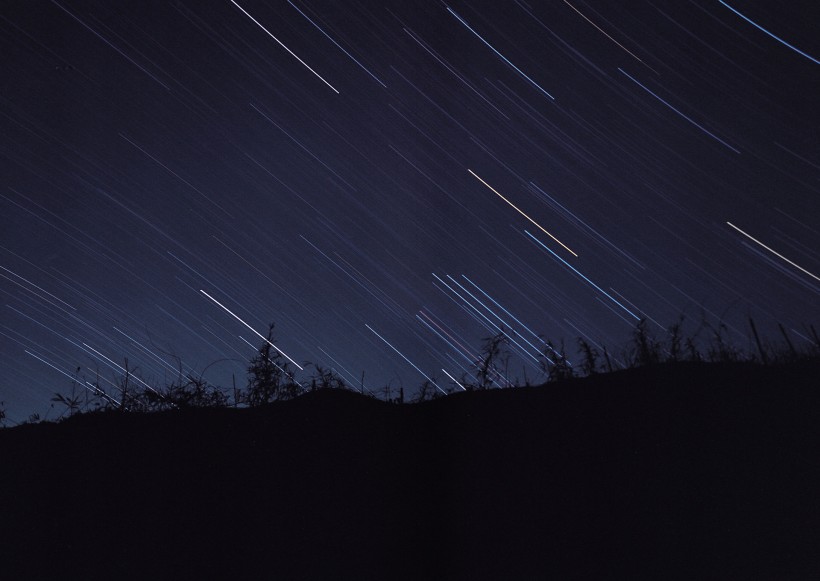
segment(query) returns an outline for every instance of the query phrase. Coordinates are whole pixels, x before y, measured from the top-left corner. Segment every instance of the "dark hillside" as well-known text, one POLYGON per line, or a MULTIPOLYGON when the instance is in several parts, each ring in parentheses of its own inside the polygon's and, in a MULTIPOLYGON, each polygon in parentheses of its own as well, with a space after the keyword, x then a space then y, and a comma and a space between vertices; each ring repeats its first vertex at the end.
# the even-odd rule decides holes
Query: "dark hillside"
POLYGON ((142 415, 112 412, 78 415, 59 424, 30 425, 0 431, 2 518, 0 574, 3 578, 150 579, 163 578, 404 579, 815 579, 820 573, 820 367, 817 362, 777 367, 742 364, 665 364, 532 388, 463 393, 421 404, 398 406, 343 391, 321 391, 259 409, 210 409, 142 415))

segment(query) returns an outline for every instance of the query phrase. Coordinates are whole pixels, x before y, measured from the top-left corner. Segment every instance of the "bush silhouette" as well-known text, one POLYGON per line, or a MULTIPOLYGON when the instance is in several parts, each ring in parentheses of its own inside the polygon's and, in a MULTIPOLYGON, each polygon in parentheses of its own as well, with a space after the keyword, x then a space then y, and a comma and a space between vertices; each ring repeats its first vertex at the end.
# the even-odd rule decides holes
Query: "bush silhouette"
MULTIPOLYGON (((629 341, 618 357, 611 356, 607 347, 594 344, 587 338, 577 338, 579 363, 576 367, 568 360, 563 341, 557 347, 551 340, 544 341, 538 360, 542 377, 534 383, 527 376, 525 367, 523 382, 509 376, 512 340, 505 330, 485 339, 470 372, 463 374, 461 382, 454 381, 446 393, 548 384, 608 373, 621 369, 630 369, 680 363, 744 363, 773 366, 820 359, 820 337, 812 324, 802 336, 808 345, 796 346, 782 324, 777 326, 784 340, 782 344, 763 343, 753 319, 749 319, 751 351, 745 352, 730 342, 728 326, 721 322, 714 325, 703 319, 693 333, 685 335, 683 329, 684 318, 680 317, 667 331, 665 339, 659 339, 652 334, 645 318, 637 323, 629 341), (702 330, 709 331, 706 340, 698 339, 702 330)), ((273 337, 274 324, 270 323, 266 337, 247 367, 247 387, 228 390, 211 384, 201 375, 183 374, 181 360, 178 379, 164 387, 150 386, 140 375, 139 369, 130 367, 126 358, 121 377, 108 381, 98 375, 91 381, 76 376, 68 393, 55 392, 51 400, 60 410, 54 420, 60 420, 88 411, 149 412, 196 408, 259 407, 279 401, 291 400, 306 392, 328 389, 353 390, 334 369, 312 364, 314 371, 304 382, 300 382, 284 356, 275 349, 273 337)), ((445 393, 437 384, 428 380, 419 387, 414 395, 405 400, 403 387, 398 398, 393 397, 388 385, 380 399, 394 403, 420 402, 443 397, 445 393)), ((0 401, 0 427, 17 423, 9 420, 0 401)), ((24 423, 35 423, 49 419, 35 412, 24 423)), ((379 398, 368 389, 369 396, 379 398)), ((366 393, 362 382, 360 393, 366 393)))
POLYGON ((249 379, 247 391, 242 395, 244 403, 252 407, 268 404, 274 401, 291 399, 301 393, 302 389, 295 379, 294 374, 290 369, 288 363, 284 358, 273 346, 273 334, 274 324, 270 323, 265 341, 250 363, 248 370, 249 379))

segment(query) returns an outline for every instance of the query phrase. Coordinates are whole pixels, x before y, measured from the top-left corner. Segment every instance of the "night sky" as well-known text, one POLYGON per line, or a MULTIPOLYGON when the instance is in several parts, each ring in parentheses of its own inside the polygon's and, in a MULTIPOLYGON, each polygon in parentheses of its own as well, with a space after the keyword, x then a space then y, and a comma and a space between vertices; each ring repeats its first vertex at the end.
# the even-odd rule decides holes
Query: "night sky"
POLYGON ((310 375, 309 361, 331 368, 354 386, 382 395, 385 385, 411 393, 428 377, 444 390, 454 389, 486 337, 511 328, 512 375, 536 381, 542 339, 565 340, 572 354, 577 336, 614 349, 624 344, 640 317, 659 335, 683 313, 692 333, 703 321, 726 324, 729 338, 743 349, 749 345, 749 316, 771 341, 780 337, 779 322, 797 346, 809 343, 808 323, 820 323, 820 19, 814 0, 784 3, 742 0, 644 1, 432 1, 196 0, 131 2, 11 0, 0 10, 0 369, 0 396, 13 422, 48 410, 53 392, 70 390, 72 377, 113 381, 126 360, 152 386, 176 380, 178 366, 217 385, 245 384, 246 366, 272 321, 276 346, 310 375))

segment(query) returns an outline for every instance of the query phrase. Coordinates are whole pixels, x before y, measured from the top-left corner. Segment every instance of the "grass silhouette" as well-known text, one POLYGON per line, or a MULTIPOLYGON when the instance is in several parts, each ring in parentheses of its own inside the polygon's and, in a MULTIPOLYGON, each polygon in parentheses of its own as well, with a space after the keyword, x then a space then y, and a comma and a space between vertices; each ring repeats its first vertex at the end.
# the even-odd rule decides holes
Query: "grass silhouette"
MULTIPOLYGON (((450 385, 446 393, 539 385, 665 363, 743 363, 766 366, 783 365, 820 358, 820 337, 812 324, 808 326, 809 341, 798 350, 782 325, 777 326, 784 340, 779 343, 761 341, 754 319, 749 319, 749 349, 741 349, 730 341, 728 328, 724 323, 711 324, 704 318, 692 334, 684 336, 684 317, 667 328, 666 336, 659 338, 651 333, 646 318, 636 324, 630 341, 614 355, 604 346, 598 347, 582 336, 577 339, 578 365, 571 364, 563 341, 557 345, 545 339, 538 359, 542 374, 540 378, 510 378, 510 363, 514 332, 501 332, 485 339, 472 370, 450 385)), ((332 369, 316 364, 305 364, 314 370, 306 379, 299 379, 287 360, 273 348, 274 324, 270 324, 266 340, 249 363, 247 387, 228 389, 208 383, 203 375, 183 374, 180 360, 178 379, 165 386, 151 386, 139 376, 139 370, 130 367, 126 358, 123 374, 108 382, 108 389, 99 375, 92 381, 76 378, 68 393, 56 392, 51 400, 59 409, 55 421, 88 411, 109 411, 152 412, 178 409, 220 407, 254 407, 292 399, 309 392, 322 389, 338 389, 357 390, 332 369)), ((403 387, 395 398, 389 386, 384 388, 381 399, 394 403, 421 402, 444 396, 434 380, 422 383, 413 399, 405 400, 403 387)), ((49 418, 32 414, 26 423, 35 423, 49 418)), ((7 425, 3 407, 0 403, 0 427, 7 425)), ((368 395, 379 398, 376 393, 367 390, 368 395)), ((365 394, 363 384, 358 391, 365 394)))
POLYGON ((562 349, 545 341, 545 384, 492 389, 505 378, 505 337, 490 338, 477 365, 476 381, 446 397, 433 387, 418 405, 396 405, 348 387, 331 371, 316 367, 305 382, 257 357, 249 364, 249 386, 228 392, 195 377, 180 377, 165 389, 145 388, 130 369, 116 396, 85 389, 64 396, 61 420, 0 430, 0 496, 5 500, 0 528, 0 561, 7 578, 159 579, 184 578, 411 579, 724 579, 729 578, 808 579, 819 571, 820 509, 815 499, 820 485, 820 341, 806 346, 758 341, 751 330, 749 351, 731 347, 721 326, 703 326, 704 343, 673 328, 660 340, 639 324, 628 345, 616 353, 579 341, 579 360, 571 366, 562 349), (85 407, 107 413, 80 413, 85 407))

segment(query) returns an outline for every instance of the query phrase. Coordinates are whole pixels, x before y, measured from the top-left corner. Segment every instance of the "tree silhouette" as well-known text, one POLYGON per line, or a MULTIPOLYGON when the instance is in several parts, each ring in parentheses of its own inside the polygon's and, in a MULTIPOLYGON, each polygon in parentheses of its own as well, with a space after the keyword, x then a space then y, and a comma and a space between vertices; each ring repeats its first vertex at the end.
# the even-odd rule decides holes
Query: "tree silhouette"
POLYGON ((474 388, 483 390, 491 388, 493 384, 499 379, 505 380, 505 383, 509 383, 507 379, 506 374, 502 375, 498 368, 498 363, 506 355, 504 347, 508 340, 505 332, 502 330, 493 336, 484 339, 484 343, 480 354, 474 365, 477 382, 475 386, 469 385, 468 389, 474 388))
POLYGON ((290 369, 282 354, 277 351, 273 345, 273 335, 274 323, 270 323, 267 336, 255 357, 251 360, 248 370, 248 388, 245 398, 247 404, 252 407, 266 404, 278 400, 291 399, 301 392, 301 387, 295 380, 294 374, 290 369))

